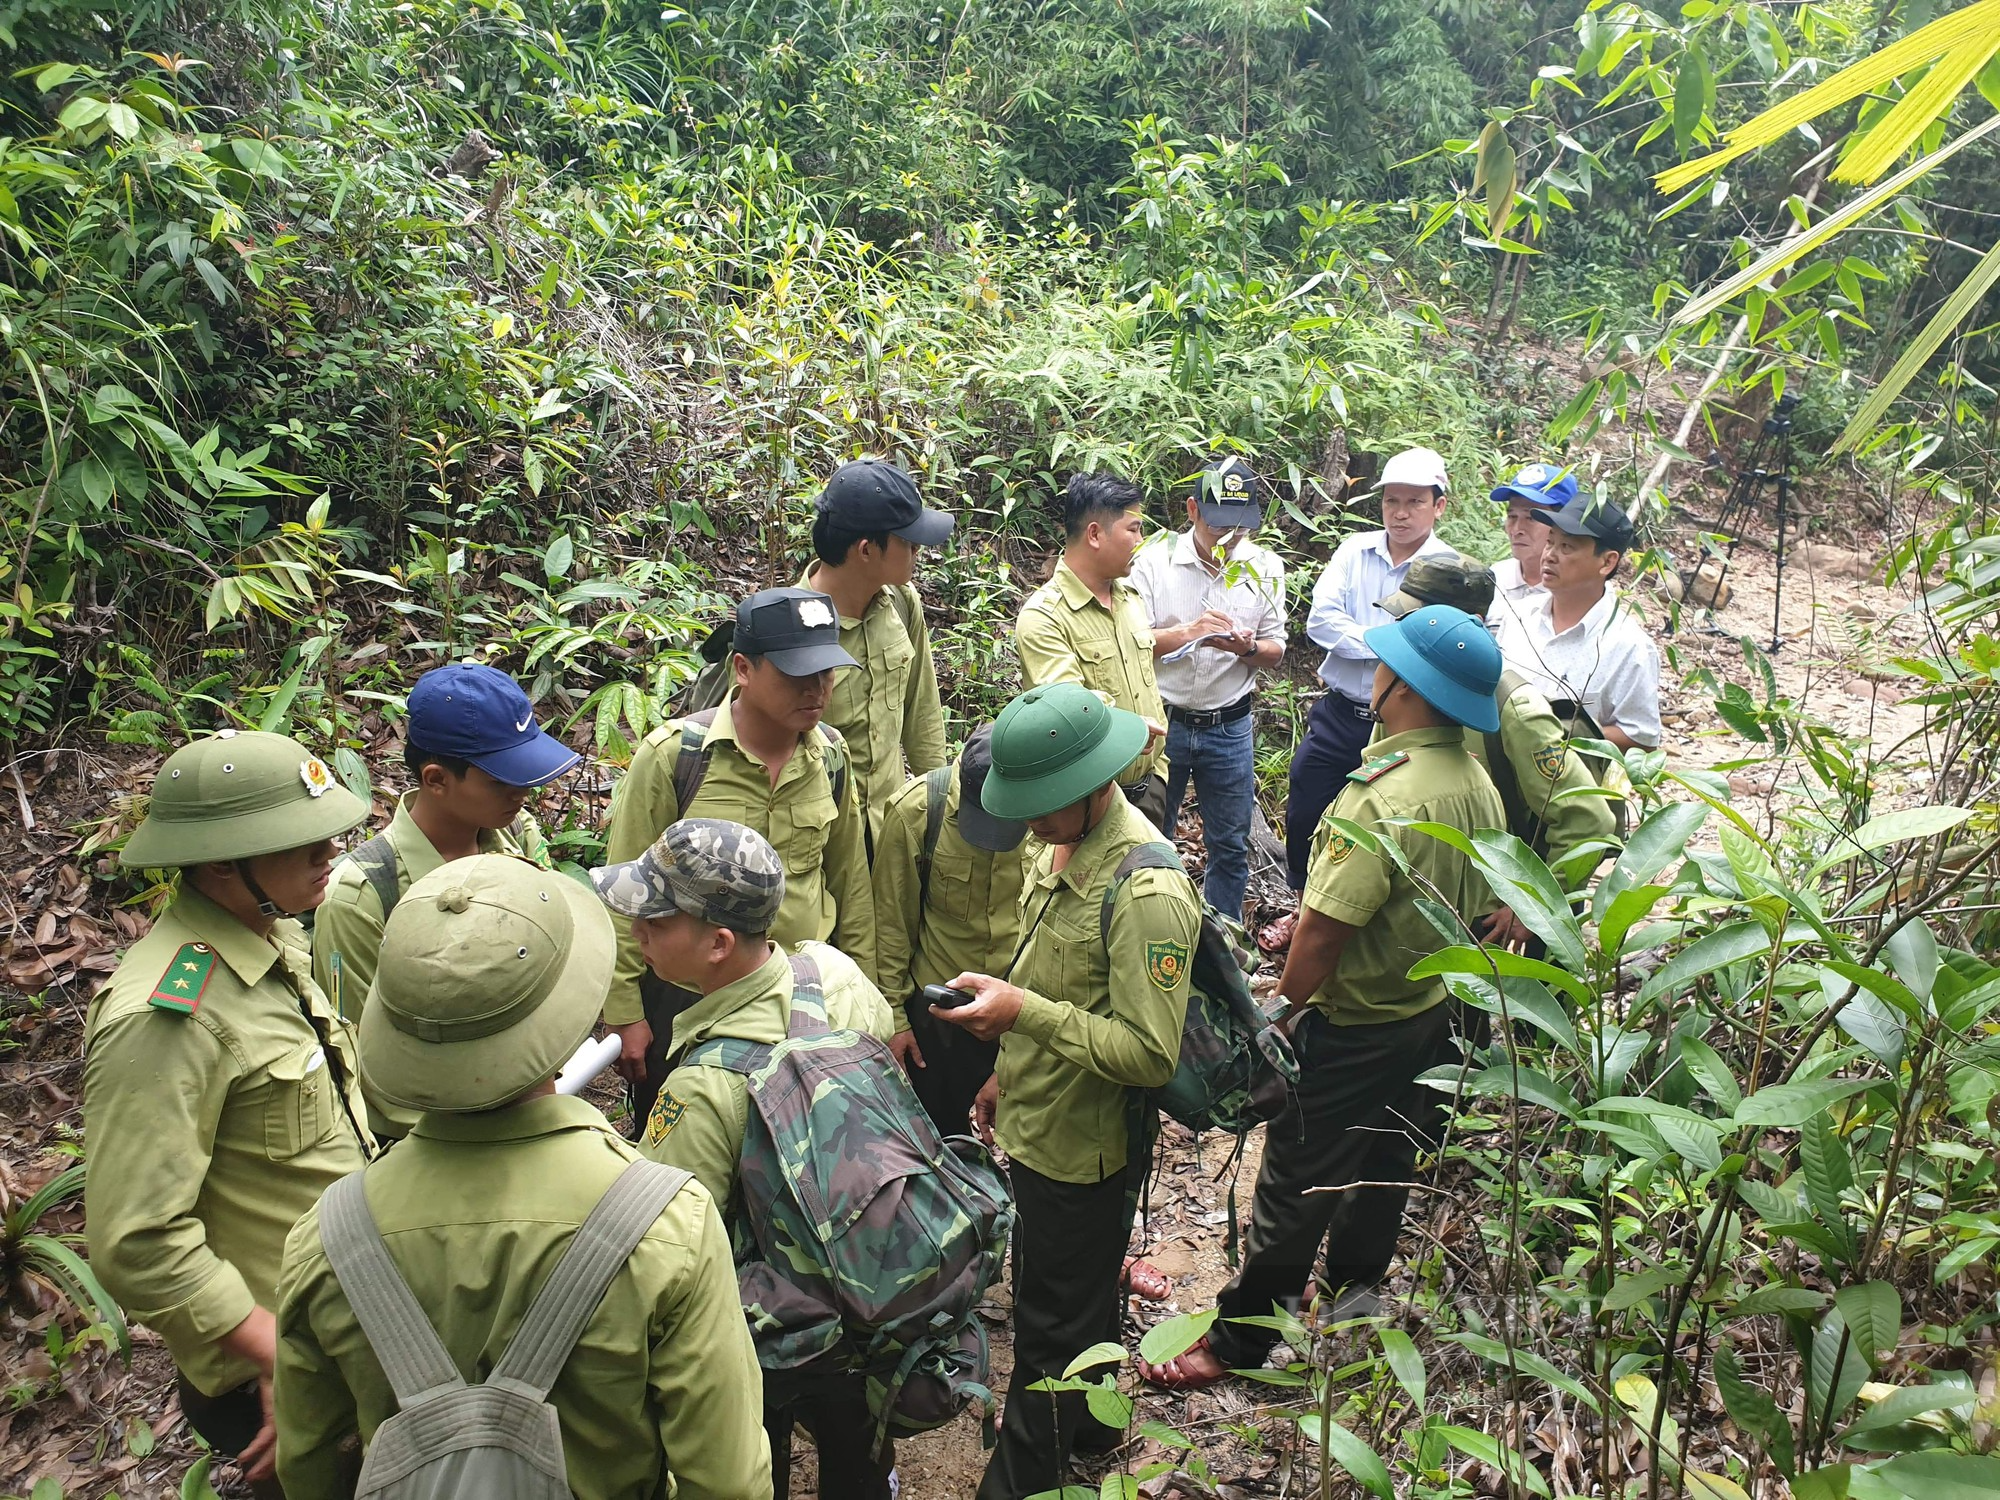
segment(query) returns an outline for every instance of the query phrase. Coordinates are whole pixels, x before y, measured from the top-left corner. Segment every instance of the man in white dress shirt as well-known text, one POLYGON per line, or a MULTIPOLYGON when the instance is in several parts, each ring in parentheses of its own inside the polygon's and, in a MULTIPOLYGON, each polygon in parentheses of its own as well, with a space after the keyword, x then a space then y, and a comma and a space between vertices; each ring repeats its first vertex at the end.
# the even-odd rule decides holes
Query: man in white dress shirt
POLYGON ((1496 633, 1507 614, 1518 613, 1526 601, 1541 590, 1541 564, 1550 532, 1535 519, 1539 510, 1558 510, 1575 496, 1578 486, 1574 475, 1559 465, 1538 463, 1523 467, 1510 480, 1490 491, 1490 500, 1507 508, 1503 528, 1512 555, 1494 564, 1495 598, 1486 620, 1496 633))
POLYGON ((1541 573, 1546 592, 1503 620, 1497 635, 1508 666, 1541 690, 1562 717, 1567 703, 1582 708, 1604 739, 1624 749, 1658 747, 1662 732, 1659 711, 1660 660, 1657 646, 1629 602, 1609 584, 1635 536, 1630 520, 1619 506, 1580 492, 1560 509, 1538 511, 1535 518, 1550 531, 1541 573))
POLYGON ((1397 453, 1384 467, 1381 489, 1383 528, 1350 536, 1341 543, 1314 588, 1307 626, 1308 637, 1327 651, 1319 673, 1328 690, 1314 705, 1290 768, 1285 820, 1289 881, 1295 892, 1304 890, 1315 829, 1349 773, 1358 768, 1376 723, 1369 705, 1377 657, 1362 638, 1366 630, 1392 621, 1377 602, 1398 591, 1412 559, 1427 554, 1457 555, 1433 534, 1445 508, 1448 479, 1442 457, 1426 447, 1397 453))
POLYGON ((1278 555, 1249 540, 1262 521, 1262 486, 1247 462, 1236 456, 1204 465, 1186 501, 1189 531, 1152 540, 1138 555, 1130 577, 1147 609, 1154 632, 1155 671, 1168 718, 1166 832, 1171 838, 1186 788, 1192 778, 1202 819, 1206 858, 1203 893, 1207 903, 1234 919, 1242 916, 1248 881, 1248 840, 1255 800, 1253 709, 1257 669, 1277 666, 1286 647, 1284 574, 1278 555))

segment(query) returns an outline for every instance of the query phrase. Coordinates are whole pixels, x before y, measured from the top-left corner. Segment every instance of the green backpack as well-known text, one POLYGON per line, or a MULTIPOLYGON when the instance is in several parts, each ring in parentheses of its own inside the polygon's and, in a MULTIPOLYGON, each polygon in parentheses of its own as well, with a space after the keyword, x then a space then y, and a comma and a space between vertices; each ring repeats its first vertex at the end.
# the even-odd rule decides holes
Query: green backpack
POLYGON ((773 1045, 719 1037, 693 1048, 681 1065, 718 1067, 745 1077, 751 1108, 738 1172, 742 1207, 736 1221, 739 1292, 763 1369, 774 1373, 859 1375, 880 1437, 912 1435, 942 1426, 976 1398, 991 1411, 986 1338, 975 1309, 1000 1275, 1013 1210, 1003 1177, 982 1146, 967 1137, 941 1139, 886 1045, 869 1034, 829 1026, 819 971, 809 947, 790 957, 795 984, 787 1039, 773 1045))

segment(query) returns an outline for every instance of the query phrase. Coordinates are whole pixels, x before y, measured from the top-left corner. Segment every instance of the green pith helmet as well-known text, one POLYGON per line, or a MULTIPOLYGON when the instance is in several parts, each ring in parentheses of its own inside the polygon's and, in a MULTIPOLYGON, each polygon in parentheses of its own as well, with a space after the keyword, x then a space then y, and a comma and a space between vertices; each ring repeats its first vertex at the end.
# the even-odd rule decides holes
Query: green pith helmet
POLYGON ((981 806, 996 818, 1026 820, 1041 817, 1074 804, 1116 779, 1144 747, 1149 733, 1144 718, 1110 705, 1079 683, 1059 682, 1033 688, 1014 699, 996 719, 991 744, 992 764, 980 793, 981 806))
POLYGON ((503 1105, 552 1076, 592 1031, 609 990, 617 949, 611 918, 590 887, 509 854, 480 854, 443 864, 411 885, 384 925, 378 968, 360 1024, 359 1067, 366 1088, 390 1104, 417 1110, 476 1112, 503 1105))
POLYGON ((368 805, 337 782, 323 761, 290 737, 266 732, 224 730, 211 737, 188 744, 170 756, 155 777, 147 815, 127 841, 120 858, 127 868, 168 868, 251 858, 312 845, 349 831, 367 818, 368 805))

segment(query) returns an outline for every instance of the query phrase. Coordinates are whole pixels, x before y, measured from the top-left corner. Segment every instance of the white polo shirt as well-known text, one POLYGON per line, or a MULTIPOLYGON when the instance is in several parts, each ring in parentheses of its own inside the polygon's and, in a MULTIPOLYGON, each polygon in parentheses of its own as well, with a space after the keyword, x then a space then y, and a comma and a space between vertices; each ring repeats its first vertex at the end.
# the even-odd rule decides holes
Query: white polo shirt
POLYGON ((1492 565, 1495 582, 1495 596, 1487 618, 1488 626, 1497 633, 1503 620, 1510 614, 1519 614, 1527 601, 1544 592, 1538 580, 1531 582, 1523 578, 1519 562, 1510 556, 1492 565))
MULTIPOLYGON (((1275 639, 1282 647, 1286 640, 1284 570, 1279 556, 1244 537, 1236 544, 1220 577, 1204 568, 1192 531, 1150 540, 1137 555, 1129 579, 1140 595, 1155 629, 1190 622, 1211 608, 1228 616, 1260 642, 1275 639)), ((1155 673, 1165 703, 1193 712, 1213 711, 1233 704, 1255 687, 1256 670, 1245 656, 1199 646, 1179 661, 1155 660, 1155 673)))
POLYGON ((1432 533, 1407 561, 1397 565, 1390 559, 1386 531, 1378 530, 1347 537, 1340 545, 1315 585, 1307 625, 1308 638, 1328 651, 1318 673, 1329 688, 1364 706, 1370 702, 1377 658, 1363 638, 1364 630, 1392 621, 1379 607, 1379 601, 1398 590, 1415 556, 1457 556, 1456 551, 1432 533))
POLYGON ((1551 699, 1567 699, 1579 702, 1601 728, 1615 725, 1642 747, 1657 748, 1662 734, 1659 703, 1660 659, 1657 646, 1633 607, 1617 589, 1608 589, 1579 622, 1558 633, 1553 627, 1551 595, 1541 589, 1503 619, 1496 632, 1505 662, 1551 699))

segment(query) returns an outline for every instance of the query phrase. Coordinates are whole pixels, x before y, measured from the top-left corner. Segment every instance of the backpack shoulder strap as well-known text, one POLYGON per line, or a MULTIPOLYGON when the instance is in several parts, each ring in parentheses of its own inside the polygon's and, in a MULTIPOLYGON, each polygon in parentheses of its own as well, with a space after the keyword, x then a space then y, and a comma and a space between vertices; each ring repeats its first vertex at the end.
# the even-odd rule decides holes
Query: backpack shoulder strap
POLYGON ((1121 861, 1104 893, 1100 909, 1100 940, 1108 948, 1111 924, 1117 893, 1127 879, 1138 870, 1153 868, 1182 869, 1179 857, 1173 846, 1162 841, 1150 841, 1133 847, 1121 861))
POLYGON ((670 1202, 692 1178, 692 1173, 641 1159, 630 1162, 585 1219, 534 1300, 487 1383, 510 1385, 537 1400, 544 1400, 611 1281, 670 1202))
POLYGON ((904 584, 891 588, 892 604, 910 640, 914 644, 925 615, 920 595, 913 584, 904 584))
POLYGON ((802 952, 788 955, 794 982, 787 1036, 791 1038, 823 1034, 831 1029, 825 1004, 823 978, 817 960, 809 954, 802 952))
POLYGON ((465 1382, 439 1340, 433 1326, 390 1257, 366 1201, 363 1168, 338 1179, 323 1195, 319 1205, 319 1238, 333 1273, 397 1398, 399 1408, 406 1409, 426 1393, 444 1387, 462 1387, 465 1382))
POLYGON ((388 834, 386 831, 376 834, 347 853, 346 858, 360 870, 368 886, 377 896, 385 923, 400 899, 397 855, 388 834))
POLYGON ((709 708, 679 720, 681 732, 670 774, 674 791, 678 816, 685 817, 705 775, 712 750, 706 743, 707 731, 717 717, 718 708, 709 708))
MULTIPOLYGON (((1501 798, 1514 832, 1519 836, 1524 836, 1526 810, 1518 779, 1506 751, 1502 729, 1482 733, 1486 770, 1501 798)), ((1506 704, 1528 680, 1519 672, 1509 669, 1502 672, 1496 691, 1496 700, 1504 714, 1506 704)))
POLYGON ((920 892, 920 906, 926 904, 932 863, 941 833, 949 791, 952 765, 948 763, 925 773, 925 827, 917 862, 920 892))
POLYGON ((833 797, 837 809, 843 800, 848 772, 848 758, 844 737, 830 725, 823 722, 814 729, 819 736, 824 759, 831 783, 833 797))

